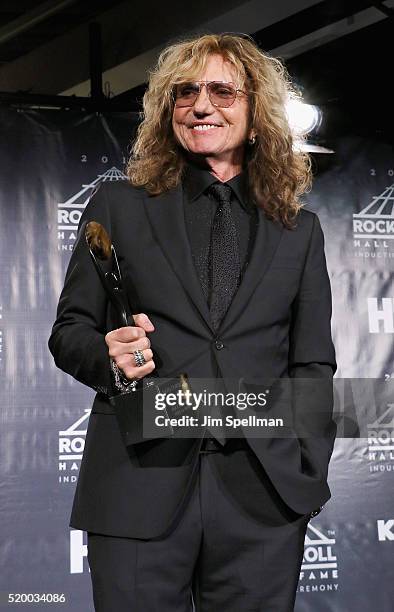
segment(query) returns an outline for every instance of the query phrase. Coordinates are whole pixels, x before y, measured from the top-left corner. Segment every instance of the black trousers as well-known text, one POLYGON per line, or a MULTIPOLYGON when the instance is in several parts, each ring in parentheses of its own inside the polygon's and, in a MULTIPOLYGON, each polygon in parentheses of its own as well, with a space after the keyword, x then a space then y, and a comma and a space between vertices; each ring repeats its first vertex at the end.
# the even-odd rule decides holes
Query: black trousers
POLYGON ((88 560, 91 572, 95 612, 256 612, 293 612, 294 605, 303 552, 304 538, 310 515, 299 515, 289 508, 280 498, 251 449, 200 454, 200 464, 195 483, 181 515, 167 536, 161 539, 145 540, 107 536, 88 532, 88 560))

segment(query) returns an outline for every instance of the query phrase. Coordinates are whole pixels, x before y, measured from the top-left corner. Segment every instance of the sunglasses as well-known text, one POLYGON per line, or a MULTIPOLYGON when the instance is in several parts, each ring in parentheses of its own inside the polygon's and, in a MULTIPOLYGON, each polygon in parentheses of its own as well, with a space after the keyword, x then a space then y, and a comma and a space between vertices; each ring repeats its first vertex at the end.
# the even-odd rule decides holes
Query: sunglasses
POLYGON ((199 95, 203 86, 206 87, 208 97, 212 105, 222 108, 230 107, 234 102, 238 92, 245 93, 242 89, 237 88, 235 84, 231 82, 215 81, 196 81, 177 84, 174 88, 174 98, 176 107, 192 107, 199 95))

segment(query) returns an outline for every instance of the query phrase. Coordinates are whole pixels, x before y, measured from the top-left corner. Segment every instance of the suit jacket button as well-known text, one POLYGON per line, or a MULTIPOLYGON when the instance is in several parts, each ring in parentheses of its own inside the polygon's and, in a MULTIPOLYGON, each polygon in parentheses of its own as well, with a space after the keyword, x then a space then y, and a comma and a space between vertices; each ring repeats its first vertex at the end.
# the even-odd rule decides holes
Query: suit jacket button
POLYGON ((220 340, 216 340, 215 342, 215 346, 217 350, 220 350, 224 348, 224 345, 222 341, 220 340))

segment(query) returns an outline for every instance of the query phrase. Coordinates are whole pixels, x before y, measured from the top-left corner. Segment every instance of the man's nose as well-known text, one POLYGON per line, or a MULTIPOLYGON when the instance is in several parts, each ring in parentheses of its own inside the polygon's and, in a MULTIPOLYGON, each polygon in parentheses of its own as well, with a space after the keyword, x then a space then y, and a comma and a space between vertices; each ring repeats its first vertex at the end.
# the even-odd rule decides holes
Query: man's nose
POLYGON ((193 106, 193 110, 196 114, 207 113, 211 112, 216 109, 212 104, 209 98, 207 89, 206 85, 202 85, 199 95, 197 97, 193 106))

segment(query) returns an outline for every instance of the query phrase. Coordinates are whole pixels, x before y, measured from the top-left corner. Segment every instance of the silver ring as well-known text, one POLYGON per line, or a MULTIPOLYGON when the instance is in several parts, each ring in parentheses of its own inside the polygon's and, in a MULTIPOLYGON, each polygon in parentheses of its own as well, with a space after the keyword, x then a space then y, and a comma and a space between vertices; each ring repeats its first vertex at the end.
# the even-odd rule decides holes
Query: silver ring
POLYGON ((144 359, 143 351, 139 349, 133 351, 134 359, 135 357, 136 366, 139 367, 143 366, 146 362, 145 357, 144 359))

